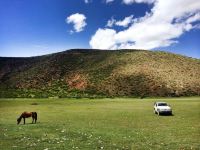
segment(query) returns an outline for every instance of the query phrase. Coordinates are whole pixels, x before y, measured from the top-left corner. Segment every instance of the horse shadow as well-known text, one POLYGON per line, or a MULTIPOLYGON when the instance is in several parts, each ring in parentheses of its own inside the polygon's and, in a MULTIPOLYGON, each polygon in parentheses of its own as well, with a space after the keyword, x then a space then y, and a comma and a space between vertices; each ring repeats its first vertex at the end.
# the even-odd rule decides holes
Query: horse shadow
POLYGON ((34 123, 30 122, 28 123, 22 124, 24 123, 20 124, 18 125, 34 125, 41 124, 41 122, 34 123))

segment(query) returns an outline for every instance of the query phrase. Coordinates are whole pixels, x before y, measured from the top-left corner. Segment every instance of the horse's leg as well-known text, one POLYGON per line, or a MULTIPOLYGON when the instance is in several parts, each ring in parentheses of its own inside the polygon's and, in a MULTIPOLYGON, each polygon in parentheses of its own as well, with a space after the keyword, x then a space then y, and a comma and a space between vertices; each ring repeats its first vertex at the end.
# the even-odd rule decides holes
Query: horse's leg
POLYGON ((34 122, 34 117, 32 115, 32 125, 34 122))
POLYGON ((24 122, 25 125, 25 118, 23 118, 24 122))

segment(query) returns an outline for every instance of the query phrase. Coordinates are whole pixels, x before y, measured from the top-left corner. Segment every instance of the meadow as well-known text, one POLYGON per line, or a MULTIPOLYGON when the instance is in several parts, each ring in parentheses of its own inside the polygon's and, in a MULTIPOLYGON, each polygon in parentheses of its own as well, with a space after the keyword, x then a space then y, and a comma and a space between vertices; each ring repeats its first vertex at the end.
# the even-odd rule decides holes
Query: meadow
POLYGON ((99 149, 114 150, 131 150, 143 149, 147 150, 154 149, 168 150, 177 149, 200 149, 200 97, 190 97, 186 98, 164 98, 134 99, 130 98, 96 99, 27 99, 0 99, 0 149, 5 150, 17 150, 26 149, 31 150, 35 149, 40 150, 67 149, 66 150, 76 149, 87 150, 99 149), (173 116, 158 116, 153 113, 153 103, 156 101, 165 101, 169 103, 173 110, 173 116), (36 111, 38 114, 38 120, 37 124, 31 124, 32 119, 26 119, 26 124, 17 125, 16 119, 24 111, 36 111))

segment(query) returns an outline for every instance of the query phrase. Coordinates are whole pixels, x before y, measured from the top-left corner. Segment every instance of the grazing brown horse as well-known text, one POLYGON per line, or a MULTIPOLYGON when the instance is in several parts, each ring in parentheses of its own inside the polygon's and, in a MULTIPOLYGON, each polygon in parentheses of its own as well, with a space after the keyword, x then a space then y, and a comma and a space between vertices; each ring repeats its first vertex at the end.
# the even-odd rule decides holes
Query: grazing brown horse
POLYGON ((35 112, 23 112, 17 120, 17 124, 19 124, 20 123, 22 118, 23 118, 24 122, 25 125, 25 118, 33 117, 32 118, 32 122, 33 124, 35 120, 35 124, 37 120, 37 113, 35 112))

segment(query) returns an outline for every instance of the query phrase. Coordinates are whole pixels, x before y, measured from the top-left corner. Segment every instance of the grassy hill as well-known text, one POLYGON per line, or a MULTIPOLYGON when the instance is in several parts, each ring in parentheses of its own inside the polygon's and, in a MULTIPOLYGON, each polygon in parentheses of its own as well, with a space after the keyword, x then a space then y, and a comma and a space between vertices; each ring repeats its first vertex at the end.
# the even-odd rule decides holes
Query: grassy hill
POLYGON ((10 58, 0 57, 0 97, 94 97, 133 96, 139 97, 152 96, 187 96, 200 95, 200 60, 165 52, 155 51, 129 50, 106 51, 98 50, 70 50, 62 52, 43 56, 26 58, 10 58))

